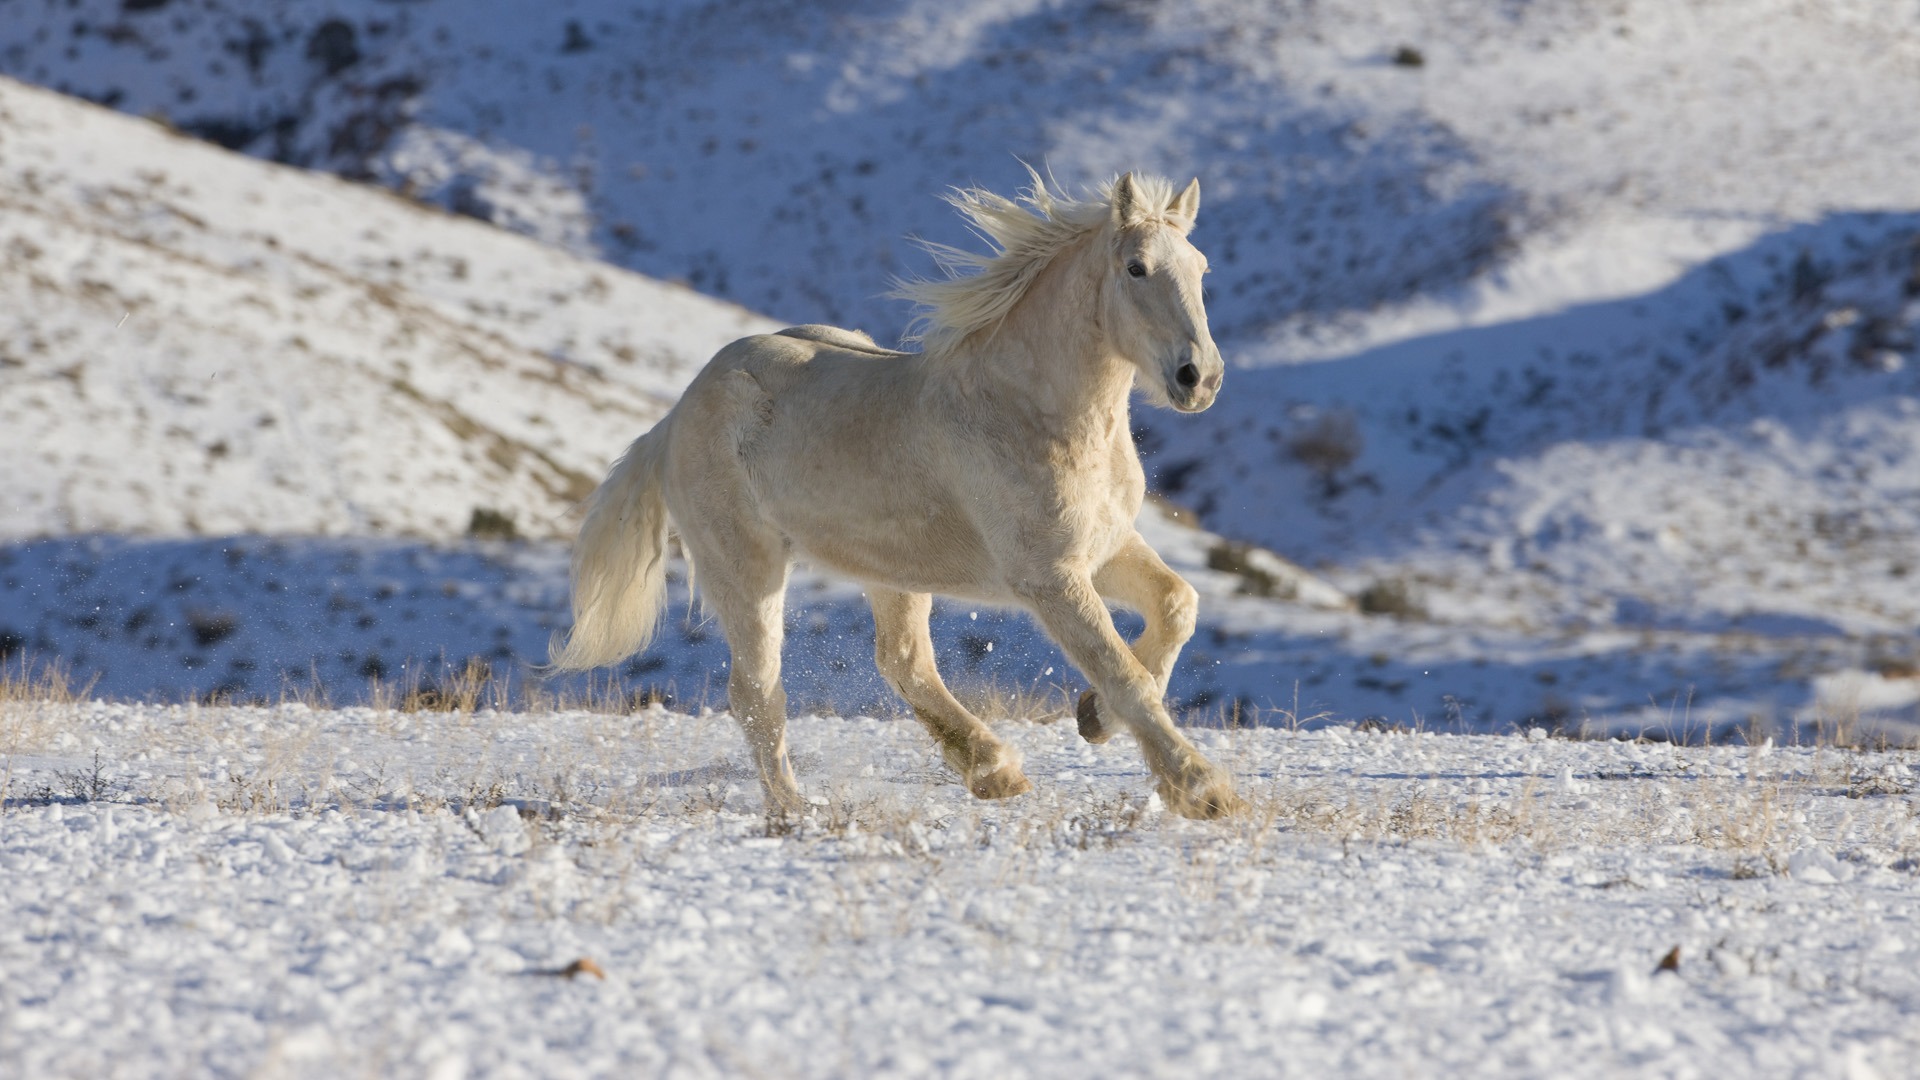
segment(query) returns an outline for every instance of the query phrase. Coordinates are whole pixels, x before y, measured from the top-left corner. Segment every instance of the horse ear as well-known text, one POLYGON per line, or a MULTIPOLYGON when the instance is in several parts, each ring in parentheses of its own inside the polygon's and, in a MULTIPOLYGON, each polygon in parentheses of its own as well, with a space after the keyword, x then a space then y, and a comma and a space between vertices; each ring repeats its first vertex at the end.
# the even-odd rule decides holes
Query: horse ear
POLYGON ((1113 184, 1110 199, 1113 223, 1116 228, 1124 228, 1132 223, 1136 215, 1137 194, 1132 173, 1127 171, 1113 184))
POLYGON ((1186 231, 1190 231, 1197 218, 1200 201, 1200 186, 1196 176, 1183 191, 1174 198, 1168 209, 1173 216, 1184 221, 1186 231))

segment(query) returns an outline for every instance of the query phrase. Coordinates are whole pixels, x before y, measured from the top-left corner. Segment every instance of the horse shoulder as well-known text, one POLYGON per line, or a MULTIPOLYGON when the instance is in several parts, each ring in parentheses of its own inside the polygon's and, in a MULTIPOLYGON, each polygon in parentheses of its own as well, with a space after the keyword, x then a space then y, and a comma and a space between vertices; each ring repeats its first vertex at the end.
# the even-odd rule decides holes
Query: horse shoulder
POLYGON ((1144 498, 1145 488, 1145 474, 1138 450, 1129 427, 1123 424, 1118 434, 1109 444, 1110 481, 1115 491, 1129 499, 1135 513, 1144 498))

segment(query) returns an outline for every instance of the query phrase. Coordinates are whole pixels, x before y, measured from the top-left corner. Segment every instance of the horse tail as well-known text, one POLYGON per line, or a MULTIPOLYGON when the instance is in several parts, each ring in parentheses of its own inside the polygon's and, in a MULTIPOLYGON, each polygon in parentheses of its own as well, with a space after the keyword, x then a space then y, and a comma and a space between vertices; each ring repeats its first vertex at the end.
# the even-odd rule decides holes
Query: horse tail
POLYGON ((631 444, 591 496, 572 554, 571 571, 573 625, 563 644, 557 633, 549 647, 551 670, 578 671, 615 663, 646 648, 654 636, 667 598, 665 584, 669 518, 662 485, 668 443, 665 419, 631 444))

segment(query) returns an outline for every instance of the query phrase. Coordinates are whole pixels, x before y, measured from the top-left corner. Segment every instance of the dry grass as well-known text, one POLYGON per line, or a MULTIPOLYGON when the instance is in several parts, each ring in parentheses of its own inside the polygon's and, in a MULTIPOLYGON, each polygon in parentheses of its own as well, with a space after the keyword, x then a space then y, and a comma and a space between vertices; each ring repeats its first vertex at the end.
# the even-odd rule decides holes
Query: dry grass
MULTIPOLYGON (((709 705, 706 690, 690 701, 678 694, 672 685, 633 688, 615 674, 592 675, 557 688, 533 676, 516 679, 510 670, 498 669, 482 657, 473 656, 457 667, 443 660, 436 668, 409 669, 398 680, 370 679, 356 700, 381 713, 442 713, 469 714, 486 710, 516 713, 591 713, 627 717, 663 703, 697 711, 709 705)), ((316 676, 283 687, 277 703, 299 703, 315 709, 333 709, 336 697, 316 676)), ((211 701, 217 705, 235 702, 211 701)))
POLYGON ((57 663, 35 664, 22 655, 0 666, 0 805, 13 796, 17 756, 48 747, 57 736, 62 712, 87 698, 93 683, 75 686, 65 666, 57 663))
POLYGON ((1030 684, 1004 683, 997 681, 964 683, 951 687, 956 699, 971 712, 987 723, 1014 722, 1050 724, 1072 715, 1077 693, 1063 682, 1037 682, 1030 684))
POLYGON ((1856 699, 1817 709, 1811 718, 1794 727, 1793 735, 1817 747, 1839 747, 1852 749, 1880 751, 1920 749, 1920 727, 1913 721, 1903 722, 1867 711, 1856 699))
POLYGON ((40 704, 69 705, 89 698, 97 677, 83 684, 75 684, 67 667, 60 662, 34 663, 22 654, 0 665, 0 706, 23 704, 31 705, 40 704))
MULTIPOLYGON (((137 801, 181 810, 204 804, 230 814, 303 814, 331 808, 465 814, 511 804, 529 819, 529 829, 575 851, 629 849, 635 827, 719 829, 797 843, 832 843, 856 859, 937 861, 956 848, 999 852, 1002 875, 1041 874, 1040 852, 1123 848, 1175 825, 1149 799, 1144 773, 1117 790, 1064 784, 1036 771, 1037 794, 1005 804, 959 799, 929 748, 924 763, 901 771, 902 749, 920 738, 910 727, 886 736, 878 750, 893 757, 876 783, 846 773, 809 776, 816 805, 797 817, 762 818, 756 782, 740 768, 739 732, 726 713, 676 714, 609 684, 563 698, 513 686, 482 664, 470 663, 435 680, 390 689, 370 707, 309 716, 310 697, 263 708, 182 705, 139 710, 90 706, 57 671, 10 672, 0 699, 0 793, 12 801, 137 801), (53 746, 101 746, 89 764, 18 781, 17 757, 53 746)), ((1473 781, 1473 764, 1455 761, 1424 777, 1404 763, 1379 776, 1323 777, 1291 768, 1273 739, 1319 740, 1316 720, 1283 710, 1242 711, 1227 702, 1195 728, 1208 754, 1239 777, 1246 812, 1194 835, 1189 885, 1204 894, 1275 852, 1316 836, 1349 846, 1440 845, 1468 850, 1517 849, 1541 855, 1588 846, 1683 845, 1725 855, 1734 876, 1782 874, 1792 853, 1812 843, 1839 849, 1870 818, 1908 860, 1920 847, 1911 775, 1897 756, 1842 746, 1771 753, 1761 746, 1731 767, 1728 751, 1639 745, 1648 766, 1565 784, 1538 775, 1504 782, 1498 794, 1473 781), (1831 811, 1836 796, 1859 801, 1846 815, 1831 811)), ((993 721, 1050 724, 1068 711, 1069 687, 970 687, 968 704, 993 721)), ((1387 755, 1421 761, 1420 753, 1472 754, 1471 747, 1426 733, 1360 729, 1333 741, 1372 740, 1387 755)), ((875 751, 863 742, 848 763, 875 751)))
POLYGON ((1555 845, 1559 836, 1555 812, 1542 798, 1537 780, 1528 780, 1518 796, 1506 799, 1474 796, 1458 797, 1425 791, 1418 782, 1403 782, 1390 788, 1338 791, 1326 785, 1296 786, 1277 783, 1251 797, 1243 831, 1254 837, 1274 830, 1334 836, 1344 844, 1437 841, 1468 848, 1521 844, 1540 851, 1555 845))

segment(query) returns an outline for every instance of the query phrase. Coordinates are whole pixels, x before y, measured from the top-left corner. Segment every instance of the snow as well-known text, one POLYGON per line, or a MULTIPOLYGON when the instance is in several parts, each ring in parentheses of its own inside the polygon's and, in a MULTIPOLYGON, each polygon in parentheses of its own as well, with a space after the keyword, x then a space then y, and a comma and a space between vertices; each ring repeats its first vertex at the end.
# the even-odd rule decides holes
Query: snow
POLYGON ((805 820, 769 827, 731 719, 717 713, 422 712, 7 702, 1 709, 7 800, 0 846, 0 1062, 19 1075, 101 1074, 736 1075, 1393 1075, 1464 1072, 1488 1076, 1901 1075, 1919 1046, 1920 977, 1907 959, 1920 909, 1913 753, 1268 728, 1192 732, 1238 776, 1254 812, 1225 826, 1186 823, 1159 810, 1131 746, 1088 747, 1067 723, 1007 724, 1037 791, 1005 805, 975 802, 943 771, 923 731, 907 720, 802 716, 791 725, 803 783, 816 805, 805 820), (606 976, 561 974, 584 958, 606 976))
POLYGON ((645 6, 574 0, 533 10, 509 3, 259 2, 241 17, 220 5, 82 0, 29 6, 0 30, 0 72, 173 121, 256 154, 370 178, 795 321, 843 321, 891 338, 907 313, 883 299, 891 274, 921 266, 904 237, 960 238, 959 227, 927 217, 929 195, 964 181, 1005 189, 1024 180, 1015 155, 1081 182, 1133 167, 1203 176, 1209 211, 1201 223, 1222 273, 1214 323, 1242 350, 1290 357, 1312 337, 1373 320, 1382 306, 1428 304, 1458 287, 1528 315, 1599 295, 1482 286, 1511 263, 1558 263, 1573 280, 1608 280, 1610 296, 1658 288, 1686 267, 1778 228, 1840 212, 1911 209, 1920 57, 1911 10, 1897 3, 1538 3, 1521 6, 1352 0, 1303 6, 1207 0, 1170 9, 1097 0, 875 0, 820 15, 802 7, 727 0, 645 6), (1420 53, 1419 67, 1391 62, 1407 46, 1420 53))

